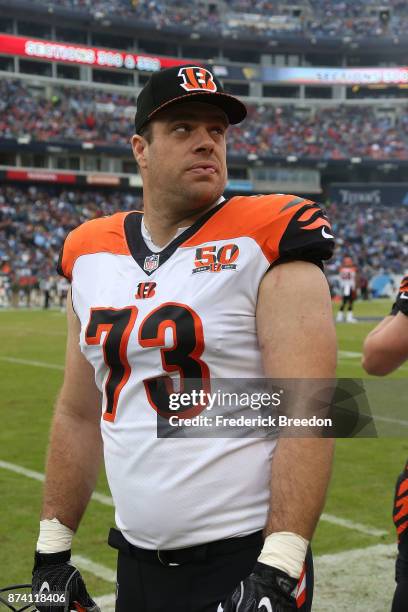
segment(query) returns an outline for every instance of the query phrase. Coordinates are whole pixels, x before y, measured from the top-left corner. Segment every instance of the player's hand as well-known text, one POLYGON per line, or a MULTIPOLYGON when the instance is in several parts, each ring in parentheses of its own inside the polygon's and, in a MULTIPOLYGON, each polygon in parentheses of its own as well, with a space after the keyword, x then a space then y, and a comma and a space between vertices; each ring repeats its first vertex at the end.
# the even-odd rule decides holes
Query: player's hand
POLYGON ((408 316, 408 275, 402 279, 398 294, 396 300, 393 305, 390 314, 395 315, 399 312, 401 312, 407 316, 408 316))
POLYGON ((285 572, 263 563, 257 562, 252 572, 245 580, 241 582, 229 597, 222 603, 218 607, 218 612, 234 612, 238 610, 240 612, 289 612, 297 609, 295 595, 298 581, 294 578, 288 576, 285 572))
POLYGON ((90 596, 87 590, 82 577, 78 569, 69 564, 70 556, 70 551, 63 551, 65 552, 48 554, 36 552, 32 581, 32 593, 34 598, 40 594, 65 593, 66 597, 65 607, 36 604, 36 608, 41 612, 66 612, 70 610, 76 610, 79 612, 100 612, 100 609, 90 596))

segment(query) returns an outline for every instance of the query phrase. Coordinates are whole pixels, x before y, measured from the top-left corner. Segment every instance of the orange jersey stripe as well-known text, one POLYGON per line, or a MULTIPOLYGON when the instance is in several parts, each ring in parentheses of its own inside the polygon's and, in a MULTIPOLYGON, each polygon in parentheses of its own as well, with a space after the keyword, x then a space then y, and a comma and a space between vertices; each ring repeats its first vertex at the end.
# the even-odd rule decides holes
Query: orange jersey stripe
POLYGON ((394 515, 394 521, 397 521, 405 516, 407 516, 408 518, 408 496, 401 498, 401 500, 396 500, 396 509, 399 509, 398 513, 394 515))
POLYGON ((408 525, 408 521, 407 521, 403 523, 398 527, 397 528, 397 532, 399 536, 405 529, 406 529, 408 525))
POLYGON ((312 230, 321 227, 326 226, 330 228, 331 230, 331 226, 330 223, 326 220, 322 218, 318 218, 317 220, 312 223, 308 225, 301 228, 303 230, 312 230))
POLYGON ((194 235, 181 245, 181 247, 189 247, 196 246, 205 242, 246 237, 253 238, 259 245, 270 264, 279 257, 279 243, 294 214, 307 204, 315 204, 307 200, 302 199, 292 195, 273 194, 264 196, 237 196, 232 198, 197 231, 194 235))
POLYGON ((408 491, 408 479, 404 479, 406 480, 403 480, 399 488, 398 493, 398 497, 399 497, 408 491))
POLYGON ((69 234, 64 244, 61 265, 62 271, 65 277, 72 281, 72 270, 77 259, 82 255, 93 254, 101 252, 106 252, 123 255, 129 255, 130 253, 125 237, 124 226, 124 221, 129 212, 117 213, 111 216, 99 218, 86 222, 75 229, 69 234))
POLYGON ((299 578, 296 594, 296 600, 297 608, 300 608, 305 603, 306 599, 306 571, 305 566, 304 564, 302 571, 302 572, 299 578))
POLYGON ((305 222, 309 220, 314 214, 315 212, 321 210, 317 207, 313 207, 303 213, 298 219, 301 222, 305 222))

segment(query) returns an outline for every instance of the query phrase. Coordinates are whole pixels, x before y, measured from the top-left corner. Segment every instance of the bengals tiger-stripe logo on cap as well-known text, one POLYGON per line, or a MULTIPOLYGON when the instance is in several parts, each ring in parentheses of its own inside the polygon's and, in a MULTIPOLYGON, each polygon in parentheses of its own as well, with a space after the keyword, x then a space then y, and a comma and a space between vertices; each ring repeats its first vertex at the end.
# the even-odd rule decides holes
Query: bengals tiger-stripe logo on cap
POLYGON ((212 74, 209 70, 201 67, 181 67, 177 75, 183 78, 183 83, 180 84, 182 88, 189 92, 194 91, 207 91, 213 93, 217 91, 217 87, 212 74))

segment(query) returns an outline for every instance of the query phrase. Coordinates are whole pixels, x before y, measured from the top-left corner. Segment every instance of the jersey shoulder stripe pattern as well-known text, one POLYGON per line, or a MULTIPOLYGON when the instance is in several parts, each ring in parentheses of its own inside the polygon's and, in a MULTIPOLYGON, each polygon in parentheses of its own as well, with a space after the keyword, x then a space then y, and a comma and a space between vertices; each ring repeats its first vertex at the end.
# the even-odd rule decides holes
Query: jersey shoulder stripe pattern
POLYGON ((208 241, 230 239, 242 237, 249 237, 255 240, 270 263, 276 261, 280 255, 279 248, 280 242, 294 215, 306 207, 314 206, 314 213, 318 206, 313 202, 294 195, 284 194, 269 194, 271 195, 248 196, 235 196, 199 230, 180 246, 185 247, 195 246, 208 241))

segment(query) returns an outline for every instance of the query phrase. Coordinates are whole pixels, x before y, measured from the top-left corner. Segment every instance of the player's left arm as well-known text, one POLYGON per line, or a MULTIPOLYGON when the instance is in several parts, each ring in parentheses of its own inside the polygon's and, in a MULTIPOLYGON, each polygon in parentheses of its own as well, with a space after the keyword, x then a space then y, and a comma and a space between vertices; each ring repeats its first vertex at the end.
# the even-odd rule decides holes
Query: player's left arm
MULTIPOLYGON (((225 612, 254 610, 254 602, 260 607, 270 605, 274 612, 284 612, 297 609, 297 587, 308 547, 323 508, 332 467, 334 444, 332 439, 282 437, 278 440, 272 463, 269 515, 265 529, 266 538, 260 555, 251 575, 239 585, 226 601, 221 609, 225 612)), ((267 273, 260 286, 256 315, 258 336, 266 377, 274 379, 314 379, 308 387, 317 392, 320 386, 327 391, 327 379, 334 379, 336 363, 336 342, 329 288, 323 273, 315 264, 304 261, 296 261, 276 266, 267 273)))
MULTIPOLYGON (((265 277, 260 287, 257 311, 257 322, 258 336, 266 375, 273 379, 331 379, 335 378, 336 358, 336 340, 329 289, 325 276, 317 266, 307 262, 298 261, 276 266, 265 277)), ((272 463, 271 486, 271 500, 266 535, 277 532, 292 532, 309 541, 312 537, 323 507, 331 472, 334 444, 332 438, 290 438, 280 437, 272 463)), ((319 385, 326 386, 316 380, 313 384, 316 390, 319 385)))

